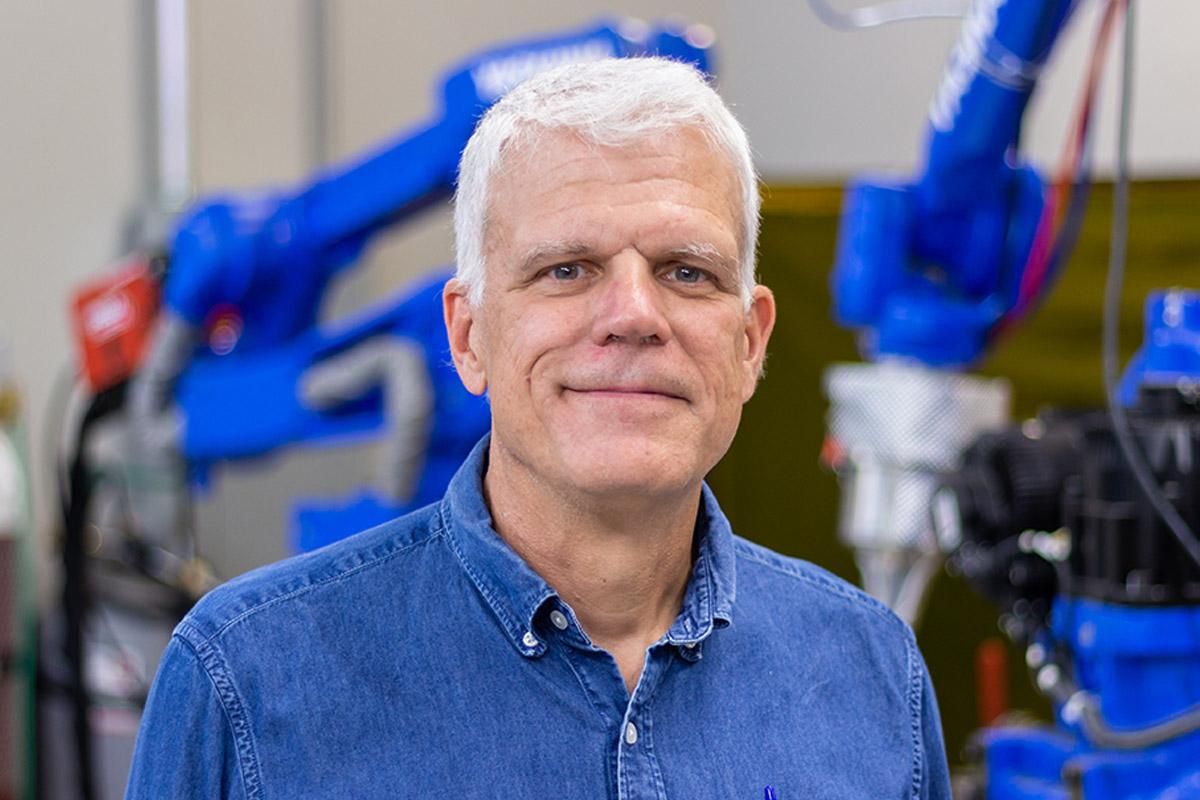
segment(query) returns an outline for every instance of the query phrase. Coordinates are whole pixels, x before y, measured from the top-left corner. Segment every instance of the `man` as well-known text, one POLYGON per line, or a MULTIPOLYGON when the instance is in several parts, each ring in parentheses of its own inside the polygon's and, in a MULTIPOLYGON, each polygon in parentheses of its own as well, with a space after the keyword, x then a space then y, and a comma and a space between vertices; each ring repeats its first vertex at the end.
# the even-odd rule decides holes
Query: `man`
POLYGON ((491 398, 493 427, 457 475, 443 502, 320 551, 240 578, 210 594, 180 625, 163 660, 138 744, 128 797, 679 798, 762 798, 768 785, 783 799, 949 797, 935 698, 911 632, 882 606, 813 566, 782 557, 734 536, 702 479, 724 454, 759 377, 776 312, 772 294, 753 280, 759 197, 745 134, 718 97, 692 68, 661 60, 623 60, 568 67, 534 78, 505 97, 486 115, 463 155, 456 212, 459 271, 443 295, 453 361, 466 387, 491 398))

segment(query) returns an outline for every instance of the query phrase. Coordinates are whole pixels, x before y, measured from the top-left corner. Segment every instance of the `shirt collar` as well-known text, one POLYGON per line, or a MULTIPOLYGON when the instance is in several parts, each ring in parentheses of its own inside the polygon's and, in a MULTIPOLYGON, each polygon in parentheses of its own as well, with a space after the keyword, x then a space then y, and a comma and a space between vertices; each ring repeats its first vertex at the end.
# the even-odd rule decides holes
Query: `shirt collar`
MULTIPOLYGON (((483 477, 486 470, 490 434, 481 439, 451 481, 440 509, 448 542, 466 572, 496 616, 515 647, 525 656, 536 657, 545 652, 545 643, 536 634, 534 621, 541 609, 558 595, 495 531, 483 494, 483 477)), ((710 489, 704 484, 696 529, 695 560, 680 613, 664 638, 669 644, 686 645, 702 641, 716 628, 730 624, 735 593, 734 546, 731 528, 710 489)))

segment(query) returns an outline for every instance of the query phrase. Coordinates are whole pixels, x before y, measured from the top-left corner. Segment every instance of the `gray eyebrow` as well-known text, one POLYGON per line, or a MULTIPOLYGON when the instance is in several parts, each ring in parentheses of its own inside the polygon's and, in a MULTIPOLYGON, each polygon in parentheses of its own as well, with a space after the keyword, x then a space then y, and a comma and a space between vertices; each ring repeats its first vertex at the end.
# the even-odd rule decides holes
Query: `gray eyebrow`
MULTIPOLYGON (((581 240, 559 240, 539 243, 529 250, 521 260, 520 267, 522 273, 526 273, 534 269, 539 263, 560 258, 574 258, 587 255, 592 252, 592 247, 581 240)), ((732 275, 740 274, 738 258, 724 255, 714 245, 704 242, 696 242, 667 251, 664 255, 669 258, 684 258, 698 260, 712 268, 727 270, 732 275)))
POLYGON ((536 245, 522 258, 520 268, 522 273, 527 272, 535 267, 535 265, 549 258, 574 257, 585 255, 590 251, 590 246, 580 241, 572 240, 558 241, 543 242, 536 245))
POLYGON ((711 266, 728 270, 735 275, 739 273, 738 259, 724 255, 715 247, 711 244, 698 242, 668 251, 667 255, 676 258, 686 257, 700 260, 711 266))

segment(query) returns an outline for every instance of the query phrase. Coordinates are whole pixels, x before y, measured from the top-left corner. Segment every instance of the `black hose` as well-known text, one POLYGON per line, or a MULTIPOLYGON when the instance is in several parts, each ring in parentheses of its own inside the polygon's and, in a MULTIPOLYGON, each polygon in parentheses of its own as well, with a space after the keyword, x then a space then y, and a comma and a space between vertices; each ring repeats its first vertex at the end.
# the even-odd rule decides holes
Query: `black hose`
MULTIPOLYGON (((124 407, 127 383, 120 383, 93 396, 81 421, 76 439, 76 446, 68 474, 69 487, 63 507, 62 565, 63 569, 62 604, 65 622, 64 648, 69 672, 67 691, 71 701, 78 784, 82 800, 93 800, 97 797, 92 755, 90 721, 90 702, 85 673, 86 656, 84 631, 90 602, 87 571, 86 532, 92 485, 91 467, 87 457, 87 443, 93 427, 106 417, 124 407)), ((38 780, 39 793, 44 792, 46 780, 38 780)))

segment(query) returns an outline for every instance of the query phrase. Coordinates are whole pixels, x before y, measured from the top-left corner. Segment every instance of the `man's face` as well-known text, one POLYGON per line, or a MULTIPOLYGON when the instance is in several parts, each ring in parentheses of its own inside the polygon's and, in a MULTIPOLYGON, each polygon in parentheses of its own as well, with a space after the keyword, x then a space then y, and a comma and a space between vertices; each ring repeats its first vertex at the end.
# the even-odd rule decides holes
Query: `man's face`
POLYGON ((462 287, 452 282, 444 298, 452 350, 461 376, 471 392, 489 391, 493 420, 492 457, 508 460, 559 491, 597 496, 691 491, 728 449, 745 403, 754 391, 774 317, 773 297, 765 287, 754 287, 751 309, 744 306, 739 265, 740 195, 732 168, 693 130, 682 131, 618 149, 590 144, 567 132, 554 132, 539 139, 536 152, 506 153, 503 171, 494 178, 484 250, 487 267, 484 296, 478 308, 469 308, 462 287))

